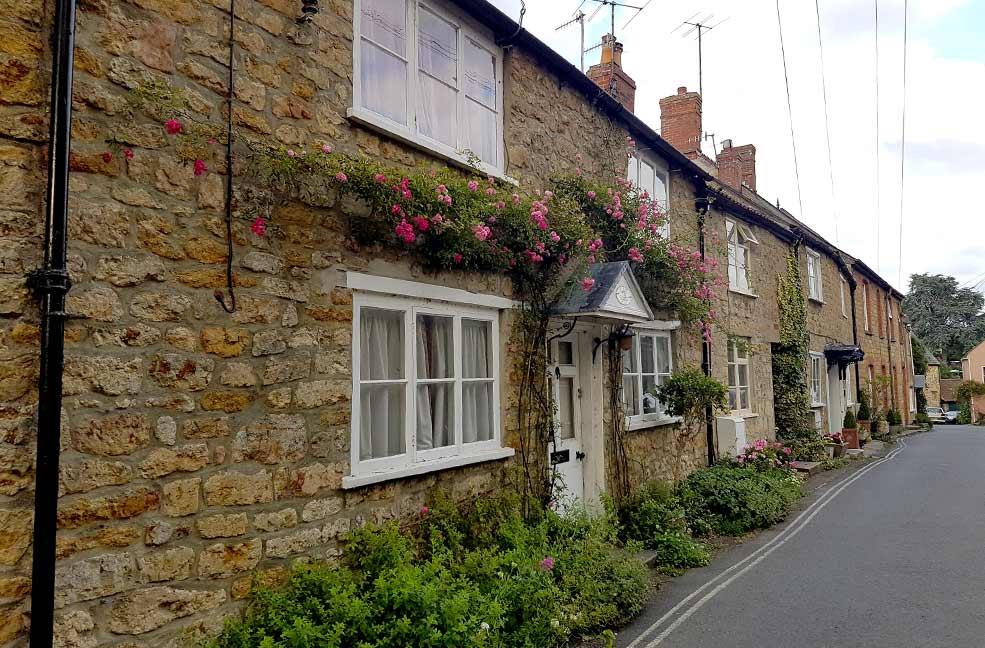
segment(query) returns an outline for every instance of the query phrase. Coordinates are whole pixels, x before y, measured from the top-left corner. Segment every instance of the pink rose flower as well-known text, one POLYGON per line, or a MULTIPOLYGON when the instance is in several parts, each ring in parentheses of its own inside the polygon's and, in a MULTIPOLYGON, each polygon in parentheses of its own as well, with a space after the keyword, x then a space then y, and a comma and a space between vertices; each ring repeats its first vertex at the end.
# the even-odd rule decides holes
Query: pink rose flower
POLYGON ((348 181, 348 177, 347 176, 344 172, 341 171, 336 174, 335 179, 339 182, 340 182, 344 183, 348 181))
POLYGON ((251 230, 256 234, 261 237, 265 235, 266 231, 265 229, 266 225, 265 220, 261 217, 257 217, 251 226, 251 230))
POLYGON ((287 155, 292 158, 297 156, 297 153, 292 149, 288 149, 287 151, 287 155))
POLYGON ((581 282, 582 289, 586 292, 588 292, 593 288, 595 284, 595 280, 589 277, 585 277, 581 282))
POLYGON ((468 186, 469 191, 473 192, 477 191, 478 187, 478 182, 474 180, 470 180, 472 181, 469 181, 467 186, 468 186))
POLYGON ((123 152, 124 157, 128 160, 132 160, 134 157, 134 152, 130 149, 124 149, 123 152))
POLYGON ((549 571, 553 569, 555 564, 553 558, 547 555, 541 562, 541 568, 545 571, 549 571))
POLYGON ((429 512, 429 508, 426 506, 422 506, 421 510, 421 514, 423 515, 427 515, 429 512))
POLYGON ((557 233, 556 231, 552 230, 550 233, 550 237, 552 241, 556 242, 560 242, 560 237, 557 233))
POLYGON ((416 239, 416 235, 412 226, 404 219, 395 228, 395 232, 398 237, 406 243, 413 243, 416 239))
POLYGON ((641 263, 644 261, 644 257, 638 248, 634 247, 629 250, 628 255, 629 259, 636 262, 641 263))
POLYGON ((454 263, 458 264, 462 262, 463 258, 462 254, 458 253, 455 253, 453 257, 454 263))
POLYGON ((194 175, 199 176, 203 174, 208 168, 205 162, 201 159, 197 159, 194 163, 194 175))
POLYGON ((328 154, 332 152, 333 148, 328 144, 324 144, 321 148, 322 152, 326 154, 328 154))
POLYGON ((170 119, 165 123, 166 131, 169 135, 175 135, 181 132, 183 127, 182 123, 175 119, 170 119))
POLYGON ((111 162, 112 158, 112 154, 109 152, 103 152, 101 156, 102 160, 106 163, 107 163, 111 162))
POLYGON ((415 227, 421 231, 426 231, 430 224, 427 218, 418 216, 413 219, 415 227))

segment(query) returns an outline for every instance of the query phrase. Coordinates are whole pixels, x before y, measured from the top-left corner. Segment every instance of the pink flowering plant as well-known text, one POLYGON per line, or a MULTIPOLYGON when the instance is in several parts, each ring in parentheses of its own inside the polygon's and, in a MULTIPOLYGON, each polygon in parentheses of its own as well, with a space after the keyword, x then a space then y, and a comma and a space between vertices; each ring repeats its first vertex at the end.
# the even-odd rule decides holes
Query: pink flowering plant
POLYGON ((771 442, 761 439, 746 447, 737 455, 736 460, 740 465, 752 467, 762 471, 774 469, 792 469, 795 465, 792 461, 792 449, 780 442, 771 442))

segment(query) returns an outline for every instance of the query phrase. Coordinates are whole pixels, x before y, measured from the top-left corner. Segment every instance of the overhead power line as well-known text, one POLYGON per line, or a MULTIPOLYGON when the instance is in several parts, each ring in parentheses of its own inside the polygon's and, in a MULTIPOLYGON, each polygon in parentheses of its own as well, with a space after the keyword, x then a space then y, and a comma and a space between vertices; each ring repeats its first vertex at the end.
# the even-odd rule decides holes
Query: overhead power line
POLYGON ((876 205, 875 220, 877 256, 876 260, 877 272, 881 271, 881 186, 880 163, 880 131, 879 70, 879 5, 878 0, 874 0, 875 18, 875 135, 875 175, 876 205))
POLYGON ((899 222, 898 283, 902 284, 902 259, 903 247, 904 213, 905 169, 906 134, 906 107, 907 85, 907 61, 908 39, 908 0, 904 0, 903 76, 902 85, 903 94, 902 109, 901 141, 900 190, 900 211, 899 222))
POLYGON ((819 0, 815 0, 818 38, 822 81, 822 94, 824 109, 827 150, 833 214, 835 238, 836 244, 840 246, 838 224, 838 206, 836 198, 830 132, 830 125, 826 87, 826 79, 823 48, 823 43, 819 5, 819 0))
POLYGON ((799 214, 800 218, 804 218, 799 172, 799 168, 796 147, 790 90, 782 27, 782 22, 780 10, 780 1, 776 0, 776 5, 778 24, 780 49, 783 66, 790 130, 794 161, 795 176, 797 188, 798 202, 800 212, 799 214))

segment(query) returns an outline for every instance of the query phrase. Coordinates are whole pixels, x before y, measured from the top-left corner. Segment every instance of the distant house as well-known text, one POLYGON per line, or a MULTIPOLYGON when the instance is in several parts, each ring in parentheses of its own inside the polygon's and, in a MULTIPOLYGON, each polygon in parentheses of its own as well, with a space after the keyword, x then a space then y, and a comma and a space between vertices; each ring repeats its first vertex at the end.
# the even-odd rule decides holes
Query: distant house
POLYGON ((961 379, 940 379, 940 406, 946 410, 956 410, 958 407, 956 392, 962 381, 961 379))
POLYGON ((924 395, 926 400, 927 407, 941 407, 941 387, 940 364, 939 360, 930 352, 925 352, 927 367, 925 377, 924 395))
MULTIPOLYGON (((962 379, 985 383, 985 339, 963 356, 961 361, 962 379)), ((985 417, 985 396, 977 396, 972 401, 973 420, 978 420, 979 417, 985 417)))

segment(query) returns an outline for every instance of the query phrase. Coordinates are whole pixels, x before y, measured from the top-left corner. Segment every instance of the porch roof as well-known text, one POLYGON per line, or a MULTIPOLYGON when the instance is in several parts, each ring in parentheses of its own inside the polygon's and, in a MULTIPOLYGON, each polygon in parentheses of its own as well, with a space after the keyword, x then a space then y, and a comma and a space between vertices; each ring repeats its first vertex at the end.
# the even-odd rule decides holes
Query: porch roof
POLYGON ((645 298, 628 261, 620 261, 589 265, 587 275, 595 281, 590 290, 585 291, 580 283, 573 286, 565 298, 558 302, 552 310, 552 314, 560 316, 576 317, 590 317, 608 320, 637 323, 653 320, 653 313, 645 298))

